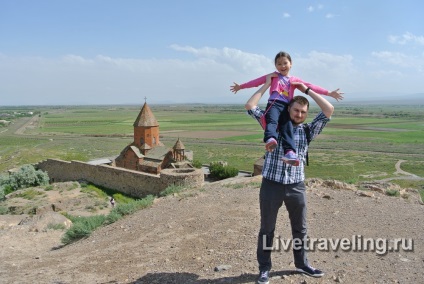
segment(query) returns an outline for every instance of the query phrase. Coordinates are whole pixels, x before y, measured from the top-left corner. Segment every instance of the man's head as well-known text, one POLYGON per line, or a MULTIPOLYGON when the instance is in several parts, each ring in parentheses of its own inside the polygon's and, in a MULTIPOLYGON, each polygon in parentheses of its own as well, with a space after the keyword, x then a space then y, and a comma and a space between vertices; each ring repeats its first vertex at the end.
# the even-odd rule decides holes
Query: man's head
POLYGON ((293 124, 298 125, 302 123, 306 120, 308 114, 309 106, 309 102, 305 97, 301 96, 295 96, 291 101, 288 107, 288 111, 293 124))

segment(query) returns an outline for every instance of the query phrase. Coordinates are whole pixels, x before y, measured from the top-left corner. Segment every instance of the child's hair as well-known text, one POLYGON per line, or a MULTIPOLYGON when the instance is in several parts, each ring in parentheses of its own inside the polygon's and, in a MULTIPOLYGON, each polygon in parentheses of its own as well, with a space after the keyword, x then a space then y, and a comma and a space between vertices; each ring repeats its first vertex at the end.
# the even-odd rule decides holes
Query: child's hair
POLYGON ((276 64, 278 59, 281 57, 286 57, 290 62, 291 64, 292 62, 291 56, 286 52, 282 51, 280 51, 275 57, 274 63, 276 64))
POLYGON ((295 103, 297 103, 301 105, 307 105, 307 109, 309 110, 309 103, 308 99, 302 96, 294 96, 292 100, 290 101, 289 106, 291 106, 295 103))

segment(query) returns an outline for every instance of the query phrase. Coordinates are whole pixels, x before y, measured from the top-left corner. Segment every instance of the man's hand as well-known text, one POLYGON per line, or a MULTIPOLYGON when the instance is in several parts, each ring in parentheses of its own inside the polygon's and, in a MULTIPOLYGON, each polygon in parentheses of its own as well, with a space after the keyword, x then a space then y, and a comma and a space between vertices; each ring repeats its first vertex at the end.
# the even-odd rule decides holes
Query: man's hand
POLYGON ((272 78, 277 77, 278 77, 278 74, 274 72, 273 73, 267 74, 266 77, 266 81, 265 85, 270 85, 271 83, 272 78))
POLYGON ((297 89, 303 93, 306 91, 307 87, 306 85, 301 82, 290 82, 291 85, 294 85, 297 89))

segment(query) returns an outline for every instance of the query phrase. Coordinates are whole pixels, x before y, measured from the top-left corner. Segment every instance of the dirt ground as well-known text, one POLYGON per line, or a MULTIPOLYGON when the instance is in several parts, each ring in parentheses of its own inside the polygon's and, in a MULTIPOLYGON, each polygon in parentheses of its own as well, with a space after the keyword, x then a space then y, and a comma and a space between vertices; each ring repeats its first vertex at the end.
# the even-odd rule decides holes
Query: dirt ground
MULTIPOLYGON (((259 222, 258 196, 260 177, 230 179, 225 181, 206 184, 200 189, 189 190, 181 194, 157 199, 152 206, 96 231, 89 237, 62 248, 60 241, 62 230, 31 231, 27 225, 17 225, 22 215, 9 216, 5 215, 0 216, 0 283, 217 283, 254 283, 257 277, 256 246, 259 222)), ((271 283, 423 283, 422 272, 424 268, 424 206, 420 204, 418 195, 414 192, 404 192, 404 197, 391 197, 378 192, 358 190, 337 182, 326 184, 318 180, 308 181, 308 234, 310 238, 352 239, 354 235, 366 238, 392 240, 405 237, 405 249, 383 253, 382 242, 374 250, 344 249, 340 247, 326 250, 317 248, 309 253, 310 264, 325 271, 325 276, 319 279, 308 277, 294 272, 291 252, 282 250, 273 252, 273 266, 271 283)), ((278 218, 276 235, 284 239, 290 239, 290 232, 287 213, 282 208, 278 218)), ((68 195, 72 199, 77 199, 76 195, 68 195)))

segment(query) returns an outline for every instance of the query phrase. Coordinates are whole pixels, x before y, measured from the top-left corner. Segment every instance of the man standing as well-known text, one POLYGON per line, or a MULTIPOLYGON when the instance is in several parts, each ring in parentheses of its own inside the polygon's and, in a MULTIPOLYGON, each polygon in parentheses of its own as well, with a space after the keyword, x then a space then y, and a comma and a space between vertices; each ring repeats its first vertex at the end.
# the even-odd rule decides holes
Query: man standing
MULTIPOLYGON (((258 237, 257 256, 260 271, 258 284, 269 284, 269 272, 272 266, 271 257, 271 250, 279 207, 284 203, 288 212, 292 230, 294 263, 297 271, 313 277, 321 277, 325 274, 320 270, 314 268, 309 264, 306 251, 303 245, 307 236, 306 213, 306 189, 304 183, 305 178, 304 169, 305 160, 308 147, 306 132, 304 121, 306 120, 309 108, 309 102, 304 96, 295 96, 288 106, 288 113, 293 124, 295 143, 297 147, 296 151, 300 160, 300 166, 293 166, 284 162, 281 158, 284 154, 280 135, 278 139, 278 146, 272 153, 267 151, 262 171, 262 180, 259 197, 260 201, 261 223, 258 237)), ((302 84, 296 84, 298 89, 312 98, 322 110, 308 125, 310 137, 312 141, 323 129, 329 120, 334 110, 334 106, 322 96, 317 94, 302 84)), ((267 82, 247 101, 245 107, 250 115, 259 121, 264 112, 257 105, 260 99, 270 84, 270 75, 268 75, 267 82)), ((342 97, 338 89, 332 92, 337 92, 342 97)))

